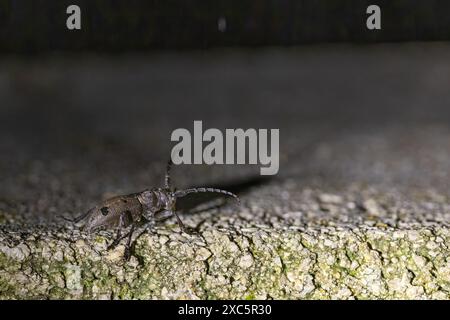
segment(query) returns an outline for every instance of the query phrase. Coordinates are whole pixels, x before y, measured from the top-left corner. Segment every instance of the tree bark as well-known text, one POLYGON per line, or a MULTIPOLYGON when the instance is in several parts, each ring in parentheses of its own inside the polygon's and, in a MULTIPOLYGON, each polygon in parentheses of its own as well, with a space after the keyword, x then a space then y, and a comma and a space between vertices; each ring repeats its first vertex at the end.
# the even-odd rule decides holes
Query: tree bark
POLYGON ((123 260, 123 244, 110 251, 106 250, 107 245, 113 238, 113 232, 88 235, 75 228, 52 226, 43 227, 4 225, 0 233, 0 299, 40 298, 77 299, 267 299, 383 299, 391 298, 406 299, 450 299, 450 283, 449 229, 443 225, 405 229, 387 227, 383 225, 346 227, 336 226, 287 226, 282 220, 269 222, 226 216, 209 223, 209 214, 204 214, 199 235, 181 234, 175 224, 160 226, 152 233, 144 233, 137 239, 132 258, 127 262, 123 260))

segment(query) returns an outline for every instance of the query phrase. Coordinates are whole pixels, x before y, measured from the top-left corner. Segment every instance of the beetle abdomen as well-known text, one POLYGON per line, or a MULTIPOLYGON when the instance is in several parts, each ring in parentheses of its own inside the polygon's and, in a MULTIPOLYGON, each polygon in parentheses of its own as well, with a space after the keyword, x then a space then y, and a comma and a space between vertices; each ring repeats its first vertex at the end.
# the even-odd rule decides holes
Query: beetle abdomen
POLYGON ((90 210, 85 228, 89 231, 93 231, 102 228, 110 229, 111 228, 117 228, 120 224, 121 219, 122 223, 121 227, 126 227, 135 222, 139 221, 142 211, 142 207, 135 195, 129 195, 127 196, 118 196, 107 200, 90 210))

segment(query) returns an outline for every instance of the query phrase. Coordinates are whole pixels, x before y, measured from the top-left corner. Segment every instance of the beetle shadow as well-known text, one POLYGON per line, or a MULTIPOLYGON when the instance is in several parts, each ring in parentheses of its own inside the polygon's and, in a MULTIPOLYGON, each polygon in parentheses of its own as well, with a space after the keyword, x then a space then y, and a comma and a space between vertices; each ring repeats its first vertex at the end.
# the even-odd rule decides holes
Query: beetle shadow
MULTIPOLYGON (((196 214, 203 211, 220 208, 226 204, 225 197, 230 198, 222 194, 216 193, 197 193, 178 199, 177 202, 177 209, 188 215, 196 214), (223 201, 218 202, 219 199, 223 199, 223 201)), ((270 176, 256 176, 233 181, 226 184, 212 184, 207 186, 209 187, 221 189, 232 192, 238 196, 248 190, 252 188, 266 184, 274 178, 270 176)))

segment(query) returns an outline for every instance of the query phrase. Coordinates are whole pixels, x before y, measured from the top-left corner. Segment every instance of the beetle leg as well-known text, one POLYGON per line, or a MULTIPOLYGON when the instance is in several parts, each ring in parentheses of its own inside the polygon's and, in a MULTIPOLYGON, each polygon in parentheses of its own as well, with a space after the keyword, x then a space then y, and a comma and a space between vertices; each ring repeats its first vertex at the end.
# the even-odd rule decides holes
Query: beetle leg
POLYGON ((167 209, 166 210, 162 210, 158 212, 155 213, 154 218, 156 222, 160 222, 165 220, 173 216, 175 216, 177 220, 177 222, 180 228, 183 232, 189 233, 188 230, 188 229, 183 223, 179 217, 174 209, 171 210, 167 209))
POLYGON ((154 222, 152 221, 148 221, 150 222, 146 222, 143 226, 143 231, 139 233, 137 237, 135 238, 137 239, 142 235, 148 231, 153 234, 154 232, 153 233, 153 228, 154 222))
POLYGON ((108 246, 107 250, 110 250, 115 248, 124 237, 121 234, 122 228, 124 223, 125 213, 122 213, 120 216, 119 220, 119 224, 117 228, 117 232, 115 240, 108 246))
POLYGON ((189 229, 184 225, 182 221, 176 213, 175 211, 171 212, 174 214, 177 220, 177 222, 181 230, 186 233, 190 233, 187 230, 189 229))
POLYGON ((177 221, 178 224, 182 232, 191 235, 198 233, 193 229, 189 227, 186 227, 182 221, 179 217, 175 210, 170 212, 176 217, 177 221))
POLYGON ((196 233, 190 228, 186 227, 182 221, 179 217, 176 211, 176 205, 175 201, 172 201, 165 211, 168 211, 168 214, 166 215, 170 216, 174 215, 176 217, 177 221, 178 224, 182 232, 189 234, 191 234, 196 233))
POLYGON ((170 218, 173 216, 175 216, 177 220, 177 222, 181 230, 186 233, 190 234, 194 233, 193 232, 190 228, 186 227, 182 221, 179 217, 175 210, 164 210, 157 212, 154 217, 155 221, 156 222, 160 222, 170 218))
POLYGON ((135 227, 136 226, 132 225, 130 230, 128 234, 128 239, 125 247, 124 258, 125 260, 129 260, 129 259, 131 255, 132 247, 131 242, 132 236, 134 232, 135 227))

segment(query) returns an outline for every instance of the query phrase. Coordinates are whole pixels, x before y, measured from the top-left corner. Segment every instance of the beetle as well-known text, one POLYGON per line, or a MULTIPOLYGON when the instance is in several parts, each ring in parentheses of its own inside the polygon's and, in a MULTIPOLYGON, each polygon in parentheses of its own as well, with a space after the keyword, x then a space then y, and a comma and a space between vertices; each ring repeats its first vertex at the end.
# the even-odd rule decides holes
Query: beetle
POLYGON ((175 215, 178 224, 182 232, 189 233, 193 233, 183 224, 176 211, 176 203, 177 199, 193 193, 217 193, 227 195, 235 198, 240 203, 238 196, 231 192, 220 189, 207 187, 191 188, 180 190, 172 189, 170 173, 172 163, 170 160, 167 165, 165 177, 165 184, 163 188, 157 188, 147 189, 137 193, 115 196, 104 201, 89 210, 84 214, 70 221, 77 223, 85 220, 83 229, 89 233, 97 231, 101 229, 116 229, 117 234, 115 240, 108 246, 108 250, 115 248, 120 242, 124 238, 128 237, 125 248, 125 259, 129 260, 131 249, 131 240, 134 232, 137 227, 143 225, 147 225, 165 220, 175 215), (122 230, 130 227, 129 231, 122 235, 122 230))

